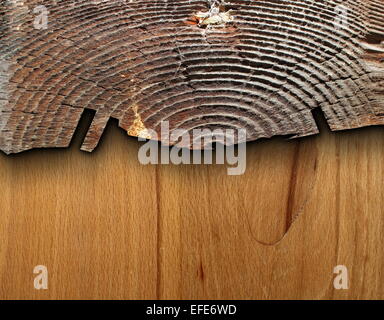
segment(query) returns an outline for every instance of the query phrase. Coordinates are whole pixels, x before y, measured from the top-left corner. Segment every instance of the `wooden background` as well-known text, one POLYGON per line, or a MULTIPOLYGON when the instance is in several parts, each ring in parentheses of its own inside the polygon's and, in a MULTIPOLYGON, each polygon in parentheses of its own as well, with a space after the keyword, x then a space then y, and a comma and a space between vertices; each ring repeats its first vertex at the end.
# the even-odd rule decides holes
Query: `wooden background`
POLYGON ((0 299, 96 299, 276 299, 300 298, 329 299, 384 298, 384 151, 383 126, 333 134, 323 127, 319 136, 290 141, 280 138, 248 144, 246 175, 236 177, 226 176, 226 166, 141 166, 137 160, 138 142, 110 123, 99 148, 91 155, 78 150, 86 124, 84 119, 75 140, 68 150, 36 150, 13 156, 0 155, 0 299), (333 285, 333 268, 340 264, 348 266, 350 290, 334 290, 333 285), (33 267, 40 264, 47 265, 49 272, 49 290, 35 290, 33 286, 33 267))

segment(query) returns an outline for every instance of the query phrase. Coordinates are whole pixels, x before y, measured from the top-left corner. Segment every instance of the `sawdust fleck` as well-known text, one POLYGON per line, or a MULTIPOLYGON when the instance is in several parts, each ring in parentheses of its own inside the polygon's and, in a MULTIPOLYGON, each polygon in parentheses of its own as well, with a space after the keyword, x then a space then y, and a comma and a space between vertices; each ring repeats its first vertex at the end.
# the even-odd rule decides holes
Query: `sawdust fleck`
POLYGON ((128 130, 128 132, 127 130, 128 135, 146 139, 151 139, 151 136, 148 130, 145 126, 138 111, 138 106, 134 105, 132 108, 135 118, 132 124, 128 130))

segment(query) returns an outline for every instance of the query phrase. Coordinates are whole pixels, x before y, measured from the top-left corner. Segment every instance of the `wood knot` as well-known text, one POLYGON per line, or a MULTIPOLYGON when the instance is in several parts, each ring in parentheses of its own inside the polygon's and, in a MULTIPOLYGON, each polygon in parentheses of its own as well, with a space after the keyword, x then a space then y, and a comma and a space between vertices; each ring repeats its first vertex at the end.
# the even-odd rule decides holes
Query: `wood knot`
POLYGON ((212 2, 209 11, 200 11, 196 13, 185 22, 186 24, 195 25, 201 28, 205 28, 211 26, 224 26, 228 23, 232 22, 235 18, 232 16, 233 10, 226 11, 224 5, 223 5, 215 1, 212 2))

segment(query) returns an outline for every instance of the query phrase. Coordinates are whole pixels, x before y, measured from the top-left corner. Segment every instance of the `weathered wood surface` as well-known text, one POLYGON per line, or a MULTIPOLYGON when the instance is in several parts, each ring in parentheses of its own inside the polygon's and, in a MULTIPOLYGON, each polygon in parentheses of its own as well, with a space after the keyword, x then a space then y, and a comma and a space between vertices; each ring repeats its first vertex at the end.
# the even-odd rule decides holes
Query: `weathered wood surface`
POLYGON ((313 119, 312 110, 319 107, 325 115, 332 131, 384 124, 383 79, 384 1, 377 0, 228 0, 224 10, 231 10, 234 20, 224 25, 204 27, 184 23, 199 11, 206 12, 213 1, 202 0, 108 1, 77 0, 70 1, 43 1, 49 12, 48 29, 34 29, 34 7, 41 5, 42 1, 0 0, 0 16, 1 21, 0 38, 0 149, 7 153, 17 153, 31 148, 68 146, 83 110, 92 109, 96 111, 94 121, 82 146, 83 150, 92 151, 97 144, 109 118, 119 119, 119 126, 132 135, 137 134, 137 127, 158 130, 161 121, 168 120, 173 128, 246 128, 248 141, 282 134, 297 137, 318 133, 318 129, 313 119))
POLYGON ((67 299, 122 298, 133 299, 162 298, 185 299, 232 298, 243 299, 300 298, 331 299, 344 298, 357 299, 384 298, 384 127, 360 129, 353 132, 332 133, 320 127, 320 135, 297 140, 272 139, 248 144, 247 171, 243 176, 228 176, 224 166, 141 166, 137 160, 138 142, 129 137, 113 123, 107 130, 99 148, 91 154, 78 151, 82 139, 77 133, 75 143, 67 150, 38 150, 11 156, 0 154, 0 298, 67 299), (48 290, 35 290, 33 286, 33 267, 41 264, 47 266, 49 273, 48 290), (336 265, 345 265, 349 272, 349 290, 335 290, 333 269, 336 265))

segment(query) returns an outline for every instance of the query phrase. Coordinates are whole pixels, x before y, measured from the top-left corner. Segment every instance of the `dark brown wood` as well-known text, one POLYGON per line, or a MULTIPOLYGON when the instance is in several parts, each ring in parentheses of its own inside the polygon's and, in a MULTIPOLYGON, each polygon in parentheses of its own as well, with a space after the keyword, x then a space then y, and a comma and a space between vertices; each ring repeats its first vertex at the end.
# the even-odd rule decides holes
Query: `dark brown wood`
POLYGON ((104 0, 43 1, 49 12, 47 29, 36 29, 34 23, 37 15, 33 11, 42 1, 1 1, 0 9, 1 26, 0 31, 0 149, 6 153, 15 153, 34 148, 68 146, 84 109, 96 110, 96 114, 82 147, 86 151, 92 151, 96 147, 108 120, 114 118, 119 120, 119 126, 135 137, 146 128, 158 131, 161 121, 168 120, 172 128, 246 128, 248 141, 279 135, 298 137, 316 134, 318 129, 312 115, 314 108, 321 108, 332 131, 384 124, 384 0, 233 0, 220 3, 209 0, 164 0, 144 1, 104 0), (222 13, 230 12, 231 20, 213 24, 197 18, 199 13, 206 13, 219 4, 222 13))

